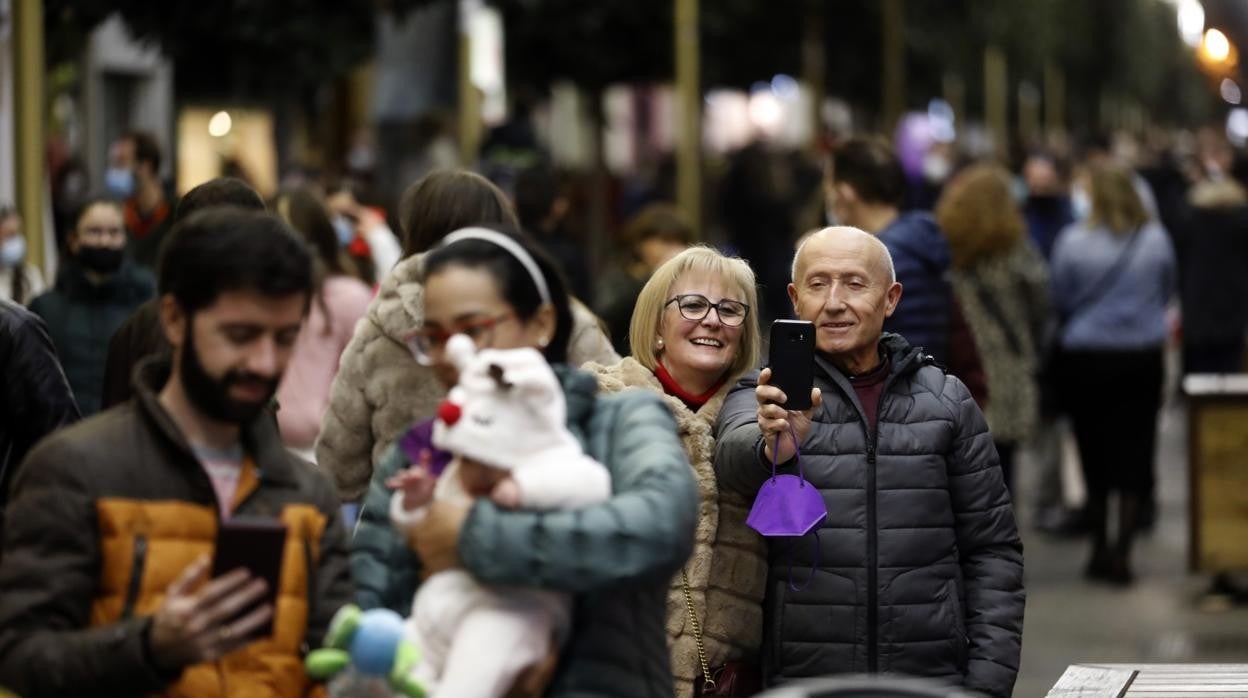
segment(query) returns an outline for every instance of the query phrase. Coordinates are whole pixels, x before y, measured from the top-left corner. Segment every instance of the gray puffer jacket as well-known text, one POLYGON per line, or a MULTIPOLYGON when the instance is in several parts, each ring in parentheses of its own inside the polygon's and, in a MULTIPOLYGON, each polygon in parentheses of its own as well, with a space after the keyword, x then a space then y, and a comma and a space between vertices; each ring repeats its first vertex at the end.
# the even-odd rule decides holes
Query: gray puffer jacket
MULTIPOLYGON (((816 384, 823 392, 823 404, 800 451, 805 477, 821 491, 829 516, 817 535, 796 542, 772 539, 762 667, 769 684, 793 678, 842 673, 876 672, 935 677, 995 696, 1010 696, 1019 664, 1024 605, 1022 546, 992 440, 983 416, 964 385, 899 336, 885 333, 880 344, 893 365, 880 401, 876 434, 870 436, 862 407, 846 377, 822 357, 816 359, 816 384), (800 592, 788 587, 790 563, 799 584, 818 565, 810 585, 800 592)), ((720 485, 753 497, 769 476, 770 464, 764 464, 757 418, 756 374, 743 379, 725 401, 717 428, 716 470, 720 485)), ((783 468, 796 473, 794 461, 783 468)))

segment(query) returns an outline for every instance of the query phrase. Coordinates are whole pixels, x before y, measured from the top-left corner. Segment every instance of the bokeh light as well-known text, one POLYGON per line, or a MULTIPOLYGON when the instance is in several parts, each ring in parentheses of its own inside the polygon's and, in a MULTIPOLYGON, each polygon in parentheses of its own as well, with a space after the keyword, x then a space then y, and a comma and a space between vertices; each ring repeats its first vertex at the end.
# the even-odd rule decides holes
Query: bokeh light
POLYGON ((232 120, 227 111, 217 111, 211 118, 209 122, 208 129, 210 135, 218 138, 226 136, 230 131, 232 127, 232 120))

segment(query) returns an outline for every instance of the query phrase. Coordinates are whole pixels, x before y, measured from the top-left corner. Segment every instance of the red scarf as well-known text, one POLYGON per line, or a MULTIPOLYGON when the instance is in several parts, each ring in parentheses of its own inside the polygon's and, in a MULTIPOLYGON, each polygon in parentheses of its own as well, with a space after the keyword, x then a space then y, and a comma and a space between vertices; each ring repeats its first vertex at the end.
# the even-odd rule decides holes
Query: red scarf
POLYGON ((682 388, 675 380, 661 362, 656 362, 654 373, 666 393, 678 398, 691 410, 695 412, 715 395, 725 383, 726 375, 710 389, 701 395, 695 395, 682 388))
POLYGON ((132 198, 125 201, 123 210, 126 226, 133 237, 137 239, 143 239, 168 218, 171 212, 168 202, 163 200, 146 216, 139 211, 136 198, 132 198))

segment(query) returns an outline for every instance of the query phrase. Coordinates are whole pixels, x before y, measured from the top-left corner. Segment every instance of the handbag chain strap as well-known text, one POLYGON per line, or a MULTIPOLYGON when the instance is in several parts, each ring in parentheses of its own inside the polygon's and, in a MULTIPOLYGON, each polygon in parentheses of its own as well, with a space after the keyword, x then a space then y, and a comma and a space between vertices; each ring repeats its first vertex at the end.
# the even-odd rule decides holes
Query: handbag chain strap
MULTIPOLYGON (((686 569, 681 569, 682 588, 690 623, 693 630, 703 681, 702 693, 707 694, 715 690, 717 685, 711 674, 703 640, 701 626, 697 618, 692 600, 692 596, 686 569)), ((799 473, 801 473, 800 454, 800 445, 796 438, 795 430, 790 424, 790 435, 794 442, 795 448, 795 456, 799 461, 799 473)), ((776 445, 773 449, 773 457, 772 468, 774 479, 777 466, 775 458, 779 442, 778 434, 776 445)))
POLYGON ((686 570, 682 568, 681 572, 683 593, 690 621, 693 629, 697 652, 702 672, 703 682, 703 692, 707 693, 716 689, 716 683, 711 676, 704 645, 701 628, 694 609, 690 587, 686 570))

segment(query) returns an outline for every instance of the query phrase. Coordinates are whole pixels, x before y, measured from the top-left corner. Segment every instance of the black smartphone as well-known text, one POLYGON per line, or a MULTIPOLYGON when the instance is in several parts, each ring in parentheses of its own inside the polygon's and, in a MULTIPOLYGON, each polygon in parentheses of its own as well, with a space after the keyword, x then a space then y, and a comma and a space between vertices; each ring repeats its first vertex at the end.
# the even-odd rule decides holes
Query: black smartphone
MULTIPOLYGON (((216 578, 240 568, 245 568, 255 577, 264 579, 267 587, 266 592, 256 603, 239 611, 231 621, 246 615, 258 606, 268 603, 272 608, 275 616, 287 531, 286 525, 276 518, 252 517, 232 517, 221 522, 217 533, 212 568, 212 577, 216 578)), ((273 635, 273 621, 271 617, 269 622, 255 631, 254 637, 267 637, 273 635)))
POLYGON ((812 406, 811 395, 814 379, 815 326, 809 321, 779 319, 774 321, 771 327, 769 350, 769 366, 772 372, 770 384, 779 388, 785 393, 787 401, 783 406, 789 410, 806 410, 812 406))

